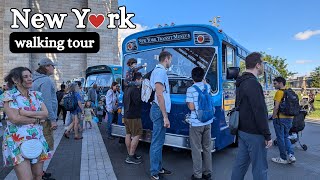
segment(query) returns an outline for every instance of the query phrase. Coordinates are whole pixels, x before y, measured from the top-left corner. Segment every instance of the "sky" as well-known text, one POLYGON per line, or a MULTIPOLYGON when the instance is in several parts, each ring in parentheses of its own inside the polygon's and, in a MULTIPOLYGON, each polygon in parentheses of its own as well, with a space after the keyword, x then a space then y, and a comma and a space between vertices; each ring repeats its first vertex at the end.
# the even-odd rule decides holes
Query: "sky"
POLYGON ((266 1, 252 0, 187 0, 157 0, 119 0, 119 6, 125 5, 127 9, 127 13, 135 13, 135 17, 132 18, 132 22, 138 26, 135 30, 120 30, 119 33, 123 38, 132 33, 143 30, 157 27, 158 24, 164 25, 165 23, 170 24, 173 22, 177 25, 190 24, 211 24, 209 21, 215 16, 221 16, 220 28, 239 43, 250 51, 262 51, 273 56, 277 56, 287 59, 288 69, 293 72, 297 72, 300 75, 307 75, 318 66, 320 66, 320 0, 307 0, 303 1, 291 0, 270 0, 266 1))

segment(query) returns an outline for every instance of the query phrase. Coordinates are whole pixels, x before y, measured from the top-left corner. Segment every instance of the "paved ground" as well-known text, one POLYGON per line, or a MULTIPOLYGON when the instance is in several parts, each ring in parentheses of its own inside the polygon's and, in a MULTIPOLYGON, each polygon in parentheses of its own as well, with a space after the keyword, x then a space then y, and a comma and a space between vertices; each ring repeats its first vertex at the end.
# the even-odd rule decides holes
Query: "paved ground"
MULTIPOLYGON (((124 162, 127 152, 124 144, 118 143, 118 138, 114 140, 110 140, 106 138, 105 123, 100 128, 100 132, 97 125, 83 133, 84 139, 79 141, 62 137, 65 128, 60 124, 59 129, 55 131, 56 151, 51 161, 45 162, 45 167, 58 180, 94 180, 98 179, 109 180, 126 180, 130 179, 137 180, 144 180, 149 179, 149 143, 141 143, 138 148, 138 153, 142 155, 144 160, 142 164, 138 165, 129 165, 124 162)), ((292 165, 282 165, 274 164, 269 159, 269 180, 276 180, 288 179, 297 180, 320 180, 320 139, 318 138, 320 133, 320 125, 308 122, 301 138, 302 142, 308 145, 308 150, 304 151, 299 147, 295 148, 297 162, 292 165)), ((166 180, 179 180, 190 179, 192 172, 192 162, 190 152, 186 150, 177 151, 171 148, 165 147, 163 154, 165 168, 172 170, 174 174, 163 178, 166 180)), ((230 179, 233 162, 237 152, 237 148, 228 148, 213 154, 213 179, 221 180, 230 179)), ((0 167, 0 179, 5 179, 7 180, 16 179, 14 171, 10 168, 0 167)), ((272 147, 268 152, 268 158, 278 156, 278 151, 277 147, 272 147)), ((250 168, 245 179, 252 180, 251 169, 250 168)), ((2 163, 2 158, 0 158, 0 163, 2 163)), ((270 122, 271 130, 273 128, 270 122)), ((2 156, 0 150, 0 157, 2 156)))
MULTIPOLYGON (((276 180, 288 179, 297 180, 320 180, 320 141, 319 137, 320 133, 320 125, 307 123, 306 127, 302 134, 301 141, 308 145, 308 150, 304 151, 299 147, 295 148, 297 162, 292 165, 283 165, 275 164, 270 160, 272 157, 279 156, 277 147, 273 147, 268 151, 269 173, 269 180, 276 180)), ((126 149, 124 144, 119 144, 118 139, 114 140, 109 140, 105 138, 104 139, 116 175, 119 180, 135 179, 140 180, 145 180, 149 179, 149 144, 145 143, 140 144, 138 148, 138 153, 142 155, 144 160, 142 164, 138 165, 129 165, 124 162, 126 155, 126 149)), ((189 179, 192 174, 192 163, 191 156, 189 151, 175 151, 171 148, 165 148, 163 153, 164 163, 164 167, 173 171, 174 175, 163 177, 167 180, 174 180, 178 179, 180 180, 189 179)), ((230 179, 230 175, 232 170, 232 165, 237 152, 237 148, 228 148, 213 154, 213 179, 221 180, 230 179)), ((249 180, 252 179, 251 170, 251 166, 245 178, 249 180)), ((271 122, 270 126, 273 131, 273 129, 271 122)), ((274 132, 271 133, 274 139, 274 132)), ((101 134, 105 137, 104 133, 101 134)))

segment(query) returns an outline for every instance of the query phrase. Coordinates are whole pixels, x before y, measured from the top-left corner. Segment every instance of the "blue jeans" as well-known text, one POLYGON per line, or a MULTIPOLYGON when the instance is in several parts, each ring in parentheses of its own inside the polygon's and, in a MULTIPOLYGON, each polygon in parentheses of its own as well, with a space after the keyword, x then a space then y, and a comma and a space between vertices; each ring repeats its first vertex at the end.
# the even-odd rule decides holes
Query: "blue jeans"
POLYGON ((110 138, 111 136, 112 127, 111 124, 112 126, 113 115, 115 114, 107 112, 108 117, 107 126, 107 134, 110 138))
POLYGON ((288 137, 289 135, 290 128, 292 127, 292 123, 293 119, 291 118, 282 118, 278 119, 278 118, 273 120, 274 127, 277 138, 277 143, 280 153, 280 157, 285 160, 287 159, 287 154, 294 154, 293 150, 291 146, 291 142, 288 137))
POLYGON ((252 164, 252 169, 253 179, 256 180, 267 180, 268 163, 267 160, 267 150, 265 147, 266 145, 264 136, 255 134, 251 134, 243 132, 244 131, 239 131, 238 134, 238 142, 239 144, 237 157, 233 167, 231 180, 243 180, 246 173, 251 162, 252 164))
POLYGON ((166 129, 164 126, 163 116, 159 106, 154 103, 153 103, 150 110, 150 117, 153 124, 152 138, 151 143, 150 150, 149 155, 150 153, 150 170, 151 176, 154 175, 159 174, 159 172, 162 168, 162 149, 165 141, 165 137, 166 129))

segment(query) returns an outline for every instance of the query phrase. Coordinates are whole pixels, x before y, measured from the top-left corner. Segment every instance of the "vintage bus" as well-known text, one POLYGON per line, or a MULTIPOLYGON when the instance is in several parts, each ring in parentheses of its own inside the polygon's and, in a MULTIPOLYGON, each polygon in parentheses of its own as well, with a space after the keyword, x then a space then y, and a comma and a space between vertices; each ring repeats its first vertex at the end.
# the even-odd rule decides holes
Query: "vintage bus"
POLYGON ((122 67, 119 65, 96 65, 98 66, 93 66, 89 67, 86 69, 85 78, 85 83, 84 87, 85 91, 86 91, 96 83, 100 91, 99 92, 100 95, 105 95, 107 91, 110 87, 113 81, 118 81, 116 82, 121 83, 121 79, 122 67))
MULTIPOLYGON (((190 149, 189 136, 189 125, 186 121, 186 116, 190 113, 185 101, 187 88, 193 84, 191 77, 191 70, 198 66, 203 68, 206 72, 205 77, 212 89, 211 94, 215 107, 215 118, 212 124, 212 140, 213 144, 212 151, 220 150, 235 142, 236 137, 230 134, 229 126, 228 113, 234 106, 235 100, 235 80, 239 73, 241 64, 249 52, 243 47, 223 32, 215 27, 207 25, 181 25, 147 30, 130 35, 123 41, 122 48, 123 57, 122 64, 125 64, 131 58, 136 58, 139 66, 147 62, 147 67, 141 70, 143 74, 152 70, 158 63, 158 55, 164 50, 172 53, 172 64, 167 73, 169 78, 172 106, 169 116, 171 127, 166 132, 165 145, 181 148, 190 149)), ((141 141, 151 142, 152 133, 152 123, 149 117, 150 104, 144 102, 141 114, 144 132, 141 141)), ((125 137, 125 128, 120 114, 117 124, 112 124, 112 135, 121 137, 125 137)), ((123 79, 128 67, 123 67, 123 79)))

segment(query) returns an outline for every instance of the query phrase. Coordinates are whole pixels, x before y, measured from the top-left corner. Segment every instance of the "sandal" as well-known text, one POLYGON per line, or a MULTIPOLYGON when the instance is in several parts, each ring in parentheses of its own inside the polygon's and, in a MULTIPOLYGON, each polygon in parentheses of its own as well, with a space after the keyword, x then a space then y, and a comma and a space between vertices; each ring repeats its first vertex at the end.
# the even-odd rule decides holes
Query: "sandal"
POLYGON ((70 138, 69 135, 69 134, 66 130, 64 133, 64 137, 68 139, 70 138))
POLYGON ((84 138, 82 137, 76 137, 73 139, 78 140, 80 140, 84 138))

